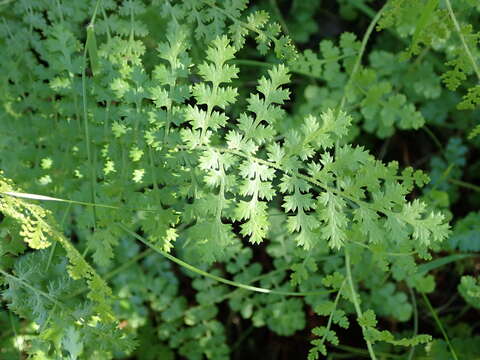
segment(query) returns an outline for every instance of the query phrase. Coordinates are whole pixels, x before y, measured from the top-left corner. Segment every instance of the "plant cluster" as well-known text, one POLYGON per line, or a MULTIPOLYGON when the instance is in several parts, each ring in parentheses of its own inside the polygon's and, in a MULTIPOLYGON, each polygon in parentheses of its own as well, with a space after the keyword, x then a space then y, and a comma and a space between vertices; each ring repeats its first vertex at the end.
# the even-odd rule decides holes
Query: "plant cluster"
POLYGON ((479 164, 475 157, 480 147, 480 6, 476 0, 303 1, 193 0, 22 0, 1 2, 0 120, 0 359, 46 359, 234 359, 265 351, 265 358, 301 357, 310 359, 352 357, 419 359, 473 359, 480 356, 478 325, 471 320, 479 312, 480 288, 477 253, 480 249, 479 164), (291 348, 268 342, 272 337, 292 340, 291 348))

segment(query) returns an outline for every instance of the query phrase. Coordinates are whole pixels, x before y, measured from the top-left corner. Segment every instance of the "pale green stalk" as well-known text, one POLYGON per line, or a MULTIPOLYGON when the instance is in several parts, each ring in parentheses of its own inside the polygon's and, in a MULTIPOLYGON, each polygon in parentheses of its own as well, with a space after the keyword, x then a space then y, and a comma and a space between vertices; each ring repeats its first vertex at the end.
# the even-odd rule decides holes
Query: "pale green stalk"
POLYGON ((447 7, 449 15, 454 25, 456 31, 461 41, 467 55, 470 61, 474 71, 476 75, 480 82, 480 70, 470 49, 461 30, 460 26, 456 17, 453 11, 450 0, 445 0, 446 2, 447 7))
POLYGON ((426 304, 433 317, 435 322, 440 330, 442 334, 454 360, 458 360, 458 358, 454 348, 453 347, 448 336, 436 312, 432 306, 428 298, 425 294, 426 293, 421 293, 422 297, 426 304))
POLYGON ((211 274, 185 262, 182 260, 160 249, 146 240, 146 239, 132 231, 122 224, 117 222, 117 225, 130 235, 145 245, 164 257, 182 267, 193 272, 221 283, 250 291, 268 294, 288 296, 294 296, 301 297, 325 294, 332 292, 328 290, 307 292, 293 292, 270 289, 252 286, 230 280, 211 274))
MULTIPOLYGON (((355 290, 353 279, 351 271, 350 257, 348 248, 345 246, 345 262, 347 278, 350 287, 352 299, 355 309, 357 315, 357 319, 360 319, 362 316, 362 312, 357 296, 358 296, 355 290)), ((376 360, 376 356, 374 352, 373 347, 369 340, 365 339, 370 357, 372 360, 376 360)), ((365 334, 365 329, 362 325, 362 329, 365 334)))

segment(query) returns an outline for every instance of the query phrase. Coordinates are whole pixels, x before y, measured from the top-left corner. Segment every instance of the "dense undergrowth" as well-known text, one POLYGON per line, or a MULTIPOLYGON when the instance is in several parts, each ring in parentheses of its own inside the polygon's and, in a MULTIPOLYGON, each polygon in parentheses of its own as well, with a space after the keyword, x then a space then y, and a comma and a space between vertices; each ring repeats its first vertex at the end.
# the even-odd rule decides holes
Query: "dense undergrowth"
POLYGON ((480 248, 480 165, 478 159, 480 143, 480 4, 475 0, 326 0, 322 1, 272 0, 117 0, 5 0, 0 2, 0 169, 0 359, 243 359, 249 357, 268 359, 480 359, 478 255, 480 248))

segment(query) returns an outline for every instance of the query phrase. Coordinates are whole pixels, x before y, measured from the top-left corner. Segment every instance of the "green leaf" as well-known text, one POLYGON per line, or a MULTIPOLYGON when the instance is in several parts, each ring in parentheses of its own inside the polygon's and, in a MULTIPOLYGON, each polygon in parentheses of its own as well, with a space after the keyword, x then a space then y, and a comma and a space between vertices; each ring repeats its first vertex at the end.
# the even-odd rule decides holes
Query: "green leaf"
POLYGON ((317 210, 320 218, 324 223, 321 229, 322 236, 327 240, 330 247, 334 249, 338 249, 341 248, 346 240, 346 230, 348 221, 345 215, 344 210, 346 204, 344 200, 330 192, 326 191, 321 194, 318 199, 319 206, 317 210))
POLYGON ((79 358, 83 351, 83 344, 81 340, 79 332, 71 325, 66 331, 64 336, 62 340, 62 344, 65 349, 69 354, 69 360, 75 360, 79 358))
POLYGON ((460 283, 458 286, 459 293, 460 293, 467 303, 476 308, 479 308, 480 290, 480 284, 477 277, 477 279, 471 276, 462 276, 460 283))

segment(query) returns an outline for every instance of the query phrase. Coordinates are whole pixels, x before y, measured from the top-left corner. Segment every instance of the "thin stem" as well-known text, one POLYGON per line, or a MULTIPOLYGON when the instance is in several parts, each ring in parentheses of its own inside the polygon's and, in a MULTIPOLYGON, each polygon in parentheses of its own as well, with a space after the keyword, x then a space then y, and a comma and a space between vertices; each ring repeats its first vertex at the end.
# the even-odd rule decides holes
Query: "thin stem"
POLYGON ((116 210, 123 210, 152 212, 161 211, 161 208, 145 209, 111 205, 98 203, 94 203, 72 200, 68 199, 58 198, 37 194, 14 192, 0 192, 1 195, 6 195, 21 198, 33 200, 44 201, 49 201, 60 202, 79 205, 106 208, 116 210))
POLYGON ((250 335, 253 331, 255 329, 253 325, 251 325, 248 329, 242 332, 240 336, 236 341, 231 347, 231 352, 234 353, 239 347, 244 340, 250 336, 250 335))
MULTIPOLYGON (((332 347, 342 350, 347 351, 351 353, 356 354, 360 356, 368 357, 369 353, 365 350, 350 346, 346 345, 332 345, 332 347)), ((404 357, 401 355, 393 354, 382 352, 377 352, 378 355, 387 358, 398 358, 400 359, 404 357)), ((354 356, 349 356, 352 357, 354 356)))
POLYGON ((445 0, 447 6, 448 12, 453 23, 456 31, 461 41, 467 55, 471 63, 473 68, 476 75, 480 82, 480 70, 470 49, 461 30, 460 26, 454 13, 451 4, 450 0, 445 0))
POLYGON ((229 61, 233 64, 249 66, 256 67, 264 67, 268 68, 272 66, 277 65, 276 63, 264 61, 255 60, 247 59, 233 59, 229 61))
POLYGON ((56 309, 56 305, 55 303, 51 311, 49 311, 48 316, 44 323, 43 324, 38 330, 39 333, 43 333, 43 332, 46 328, 50 321, 53 313, 56 309))
POLYGON ((301 297, 331 293, 331 290, 316 291, 308 292, 293 292, 283 291, 252 286, 230 280, 211 274, 181 260, 172 255, 161 250, 152 244, 149 243, 146 239, 130 230, 121 223, 116 223, 119 227, 145 245, 164 257, 182 267, 200 275, 228 285, 251 291, 262 293, 287 296, 296 296, 301 297))
MULTIPOLYGON (((88 120, 87 93, 86 95, 86 82, 87 50, 87 46, 85 46, 84 51, 83 57, 82 76, 82 87, 83 109, 84 134, 85 138, 87 157, 87 161, 89 165, 90 169, 90 192, 91 202, 94 203, 96 202, 96 194, 95 189, 96 179, 96 175, 91 152, 90 143, 90 138, 88 120)), ((96 211, 94 206, 92 209, 93 224, 94 232, 96 227, 96 211)))
POLYGON ((98 11, 99 5, 101 0, 97 0, 96 4, 95 5, 94 11, 90 21, 90 25, 91 24, 93 25, 95 22, 96 16, 98 11))
POLYGON ((442 257, 422 264, 418 266, 417 273, 421 275, 426 274, 431 271, 439 268, 447 264, 469 258, 480 256, 476 254, 453 254, 451 255, 442 257))
MULTIPOLYGON (((411 256, 417 254, 417 252, 407 252, 403 253, 393 252, 383 252, 382 255, 393 256, 411 256)), ((370 247, 362 243, 354 241, 351 241, 352 244, 368 249, 370 249, 370 247)))
POLYGON ((108 20, 107 22, 108 17, 103 6, 102 6, 101 10, 104 20, 104 24, 105 22, 107 36, 108 42, 110 42, 112 37, 111 34, 109 25, 108 20))
MULTIPOLYGON (((433 190, 435 190, 443 181, 447 179, 450 173, 455 166, 455 163, 450 163, 448 167, 444 170, 440 178, 433 187, 433 190)), ((448 162, 447 158, 446 161, 447 162, 448 162)))
POLYGON ((443 146, 435 134, 425 125, 423 125, 422 128, 429 136, 433 141, 438 148, 439 150, 442 154, 442 156, 445 156, 443 146))
MULTIPOLYGON (((83 109, 83 113, 84 131, 86 146, 87 155, 87 159, 90 169, 90 190, 91 202, 94 203, 96 202, 96 193, 95 189, 96 185, 96 176, 95 165, 93 161, 90 145, 90 137, 88 121, 88 108, 87 104, 86 81, 87 53, 88 50, 87 45, 89 41, 89 36, 91 36, 87 30, 87 39, 84 48, 83 56, 82 77, 82 87, 83 109)), ((99 6, 100 0, 97 0, 92 17, 91 18, 89 26, 93 26, 99 6)), ((92 207, 92 211, 93 223, 93 228, 95 232, 96 226, 96 207, 92 207)))
MULTIPOLYGON (((351 292, 352 299, 358 319, 362 318, 362 311, 359 303, 357 297, 358 296, 355 290, 353 279, 351 271, 350 258, 349 251, 347 247, 345 247, 345 260, 346 272, 351 292)), ((376 358, 372 345, 369 340, 365 339, 370 357, 372 360, 376 360, 376 358)), ((365 333, 365 329, 362 325, 362 329, 365 333)))
POLYGON ((287 25, 279 8, 276 0, 270 0, 270 4, 273 10, 276 14, 278 18, 278 20, 281 26, 283 31, 286 35, 290 36, 290 33, 287 25))
POLYGON ((374 18, 376 13, 372 8, 368 6, 362 1, 354 0, 350 0, 350 5, 356 8, 371 18, 374 18))
POLYGON ((427 296, 423 293, 421 293, 422 297, 426 304, 433 317, 447 344, 447 345, 451 352, 451 354, 454 360, 458 360, 458 359, 457 355, 443 326, 436 312, 432 306, 427 296))
POLYGON ((321 340, 321 341, 322 346, 325 342, 327 335, 329 332, 333 321, 333 317, 335 312, 340 298, 341 292, 345 284, 345 279, 342 283, 342 284, 339 289, 334 301, 334 307, 332 311, 329 316, 327 323, 326 329, 327 329, 321 340))
POLYGON ((56 0, 56 3, 60 19, 60 20, 63 25, 64 21, 64 18, 63 13, 59 0, 56 0))
MULTIPOLYGON (((54 255, 57 243, 58 242, 54 242, 51 248, 45 271, 48 271, 49 268, 54 255)), ((64 214, 60 223, 60 226, 63 226, 64 223, 68 213, 71 207, 71 203, 69 203, 67 208, 64 213, 64 214)))
POLYGON ((480 186, 475 185, 467 182, 456 179, 451 178, 447 181, 458 186, 466 188, 473 190, 477 192, 480 192, 480 186))
MULTIPOLYGON (((18 335, 15 324, 14 323, 13 315, 11 311, 8 312, 9 316, 9 319, 10 323, 14 336, 15 340, 16 339, 18 335)), ((18 352, 18 358, 21 360, 22 358, 22 353, 19 348, 18 350, 17 348, 18 352)))
POLYGON ((112 278, 127 268, 149 255, 153 253, 153 249, 146 249, 144 251, 132 258, 128 261, 105 275, 103 279, 108 280, 112 278))
MULTIPOLYGON (((418 312, 416 299, 414 290, 410 287, 408 287, 411 297, 411 299, 413 307, 413 336, 415 337, 418 333, 418 312)), ((412 360, 414 359, 415 351, 415 346, 412 346, 409 352, 408 359, 406 360, 412 360)))
MULTIPOLYGON (((231 63, 239 65, 249 66, 256 67, 271 67, 278 64, 273 62, 267 62, 255 60, 243 59, 238 59, 234 60, 231 60, 231 63)), ((320 76, 313 74, 309 72, 293 68, 289 68, 289 72, 308 77, 317 80, 324 80, 324 78, 320 76)), ((353 55, 343 55, 334 58, 322 59, 317 61, 316 64, 320 65, 338 61, 344 59, 353 57, 353 55)))
POLYGON ((338 109, 338 113, 344 107, 346 100, 348 89, 353 85, 355 76, 360 68, 361 61, 366 49, 367 44, 374 29, 384 12, 386 8, 385 4, 377 13, 370 23, 364 35, 358 55, 348 81, 346 85, 338 109))

